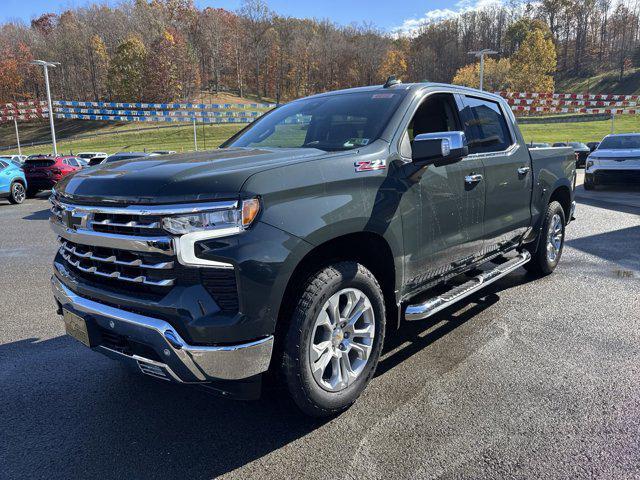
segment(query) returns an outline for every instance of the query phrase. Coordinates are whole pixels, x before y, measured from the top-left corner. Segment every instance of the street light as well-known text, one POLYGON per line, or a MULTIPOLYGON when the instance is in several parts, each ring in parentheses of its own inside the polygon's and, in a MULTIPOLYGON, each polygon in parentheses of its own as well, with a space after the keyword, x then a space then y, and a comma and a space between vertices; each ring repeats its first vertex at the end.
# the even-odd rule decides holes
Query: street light
POLYGON ((484 74, 484 59, 486 55, 498 54, 499 52, 488 49, 481 49, 483 50, 467 52, 468 54, 473 55, 477 58, 480 58, 480 82, 479 89, 483 91, 484 78, 483 80, 484 74))
POLYGON ((61 63, 57 62, 49 62, 41 60, 35 60, 30 62, 30 64, 43 66, 45 79, 47 97, 48 107, 48 113, 50 124, 53 148, 53 152, 54 156, 57 156, 57 149, 53 116, 53 113, 51 97, 49 80, 48 69, 50 67, 54 68, 61 63))

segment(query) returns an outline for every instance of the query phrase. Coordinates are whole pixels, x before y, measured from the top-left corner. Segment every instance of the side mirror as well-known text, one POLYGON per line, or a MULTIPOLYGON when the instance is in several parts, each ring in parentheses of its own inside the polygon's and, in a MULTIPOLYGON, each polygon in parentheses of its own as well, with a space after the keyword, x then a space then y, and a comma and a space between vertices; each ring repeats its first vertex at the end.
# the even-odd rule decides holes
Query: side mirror
POLYGON ((446 165, 457 162, 469 154, 468 146, 464 132, 460 131, 446 132, 430 133, 417 135, 414 139, 412 147, 412 160, 417 163, 424 164, 446 165))

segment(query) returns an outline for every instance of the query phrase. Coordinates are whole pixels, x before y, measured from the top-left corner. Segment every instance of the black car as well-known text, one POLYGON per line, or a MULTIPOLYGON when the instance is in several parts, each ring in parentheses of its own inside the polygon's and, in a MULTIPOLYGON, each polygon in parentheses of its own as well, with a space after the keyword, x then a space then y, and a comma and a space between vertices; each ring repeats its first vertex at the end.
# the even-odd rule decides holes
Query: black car
POLYGON ((576 156, 576 167, 580 168, 584 168, 586 164, 586 160, 590 153, 591 153, 591 149, 585 144, 581 142, 557 142, 553 144, 553 147, 570 147, 573 149, 576 156))
POLYGON ((591 152, 595 151, 598 147, 600 143, 601 142, 588 142, 586 145, 589 147, 590 151, 591 152))

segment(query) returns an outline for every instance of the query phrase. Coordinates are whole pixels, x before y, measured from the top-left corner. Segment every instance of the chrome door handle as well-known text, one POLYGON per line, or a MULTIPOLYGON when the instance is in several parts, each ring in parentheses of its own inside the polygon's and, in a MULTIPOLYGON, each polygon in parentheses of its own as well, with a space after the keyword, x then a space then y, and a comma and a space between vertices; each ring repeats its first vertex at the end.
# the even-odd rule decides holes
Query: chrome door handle
POLYGON ((470 184, 477 183, 483 180, 483 175, 479 174, 470 174, 472 175, 465 176, 465 183, 470 184))
POLYGON ((527 174, 530 170, 530 167, 526 166, 525 167, 521 167, 517 169, 517 171, 519 175, 523 175, 527 174))

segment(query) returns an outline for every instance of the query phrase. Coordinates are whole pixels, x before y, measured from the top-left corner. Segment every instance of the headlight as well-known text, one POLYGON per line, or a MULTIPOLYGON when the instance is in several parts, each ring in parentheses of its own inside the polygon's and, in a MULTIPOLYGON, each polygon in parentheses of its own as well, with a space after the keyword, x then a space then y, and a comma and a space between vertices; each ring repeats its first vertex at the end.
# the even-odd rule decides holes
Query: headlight
POLYGON ((219 210, 205 211, 194 213, 172 216, 163 218, 162 223, 164 230, 177 235, 182 235, 197 232, 211 232, 210 238, 232 235, 240 232, 250 226, 260 211, 260 204, 258 199, 249 199, 242 201, 238 207, 219 210))
POLYGON ((594 160, 592 159, 588 159, 586 162, 585 167, 588 168, 589 168, 594 165, 594 160))

